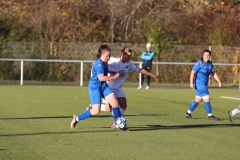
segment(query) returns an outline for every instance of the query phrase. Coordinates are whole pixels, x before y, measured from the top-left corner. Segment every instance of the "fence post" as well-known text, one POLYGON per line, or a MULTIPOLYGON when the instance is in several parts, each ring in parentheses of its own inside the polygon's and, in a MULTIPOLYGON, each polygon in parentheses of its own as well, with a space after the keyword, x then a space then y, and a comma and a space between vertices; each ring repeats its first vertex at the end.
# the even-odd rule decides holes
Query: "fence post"
MULTIPOLYGON (((211 81, 210 77, 211 79, 211 73, 209 76, 209 80, 208 84, 210 85, 211 81)), ((209 46, 209 49, 212 53, 212 48, 213 47, 209 46)), ((210 62, 211 60, 211 55, 210 57, 210 62)))
POLYGON ((21 68, 20 81, 20 85, 23 85, 23 60, 21 60, 21 68))
POLYGON ((81 61, 80 66, 80 86, 83 86, 83 61, 81 61))
MULTIPOLYGON (((141 86, 141 73, 139 73, 139 86, 141 86)), ((142 63, 140 63, 139 66, 139 68, 142 68, 142 63)))

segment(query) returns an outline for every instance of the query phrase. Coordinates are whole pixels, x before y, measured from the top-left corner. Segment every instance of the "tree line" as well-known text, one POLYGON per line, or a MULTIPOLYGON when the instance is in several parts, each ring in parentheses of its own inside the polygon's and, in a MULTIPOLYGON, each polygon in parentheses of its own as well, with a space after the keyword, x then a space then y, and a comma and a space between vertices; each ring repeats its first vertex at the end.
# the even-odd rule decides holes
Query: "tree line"
MULTIPOLYGON (((30 58, 69 59, 69 54, 70 50, 62 44, 77 43, 94 43, 139 44, 145 44, 148 42, 152 43, 158 57, 154 60, 168 59, 170 53, 176 55, 177 53, 173 47, 177 45, 228 46, 239 46, 240 42, 240 29, 239 25, 240 17, 240 3, 236 0, 113 0, 115 1, 107 0, 0 0, 0 58, 8 57, 12 56, 10 52, 5 52, 8 42, 31 42, 39 44, 34 46, 30 49, 34 51, 30 58), (52 46, 51 52, 46 46, 52 46)), ((234 59, 228 57, 227 62, 239 63, 239 52, 233 50, 229 53, 234 56, 234 59)), ((186 61, 196 61, 196 58, 190 54, 183 54, 186 61)), ((218 54, 223 55, 224 50, 219 50, 218 54)), ((239 69, 235 69, 234 73, 239 74, 239 69)), ((59 71, 60 75, 66 72, 59 71)), ((65 68, 60 64, 60 68, 65 68)), ((138 58, 133 60, 139 60, 138 58)))

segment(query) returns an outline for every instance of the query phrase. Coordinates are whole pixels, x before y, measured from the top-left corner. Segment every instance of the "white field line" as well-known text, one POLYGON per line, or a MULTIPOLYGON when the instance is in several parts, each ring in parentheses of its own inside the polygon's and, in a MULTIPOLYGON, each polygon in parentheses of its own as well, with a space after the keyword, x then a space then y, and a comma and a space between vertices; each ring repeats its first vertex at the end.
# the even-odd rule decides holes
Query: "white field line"
POLYGON ((221 96, 219 97, 222 98, 229 99, 240 100, 240 98, 231 97, 221 96))

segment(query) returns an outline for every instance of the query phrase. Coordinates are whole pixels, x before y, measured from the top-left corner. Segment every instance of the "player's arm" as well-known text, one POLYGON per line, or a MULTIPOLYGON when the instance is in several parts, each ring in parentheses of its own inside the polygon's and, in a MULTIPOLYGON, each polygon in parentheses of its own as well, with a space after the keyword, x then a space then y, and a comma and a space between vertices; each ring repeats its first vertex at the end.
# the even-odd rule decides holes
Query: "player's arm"
POLYGON ((112 74, 116 74, 117 72, 112 71, 108 70, 108 73, 112 74))
POLYGON ((190 76, 190 88, 194 89, 194 78, 196 74, 197 73, 193 70, 192 69, 190 76))
POLYGON ((114 74, 116 75, 110 76, 104 76, 104 74, 99 74, 98 77, 99 81, 108 81, 118 78, 120 74, 118 73, 114 74))
POLYGON ((218 83, 218 86, 221 87, 222 87, 221 81, 220 80, 216 72, 214 72, 216 71, 212 72, 212 74, 214 78, 218 83))
POLYGON ((153 79, 157 81, 158 80, 158 76, 155 75, 150 72, 149 72, 144 69, 140 69, 139 72, 139 73, 150 76, 153 78, 155 78, 153 79))

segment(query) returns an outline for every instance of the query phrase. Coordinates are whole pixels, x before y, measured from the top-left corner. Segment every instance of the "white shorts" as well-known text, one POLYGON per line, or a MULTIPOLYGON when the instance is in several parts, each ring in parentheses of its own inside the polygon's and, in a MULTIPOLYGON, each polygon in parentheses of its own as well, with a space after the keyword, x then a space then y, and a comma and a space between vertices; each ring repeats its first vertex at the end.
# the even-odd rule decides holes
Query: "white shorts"
POLYGON ((206 95, 202 97, 200 96, 195 96, 198 98, 203 99, 206 100, 204 99, 209 99, 210 97, 210 95, 206 95))
MULTIPOLYGON (((113 92, 116 97, 117 98, 122 97, 126 97, 125 92, 121 89, 123 88, 120 88, 116 89, 112 89, 113 92)), ((102 103, 107 103, 107 101, 106 100, 102 98, 102 103)))
POLYGON ((126 97, 126 96, 123 90, 121 89, 123 88, 119 88, 115 89, 112 89, 112 90, 114 93, 116 97, 117 98, 122 97, 126 97))

